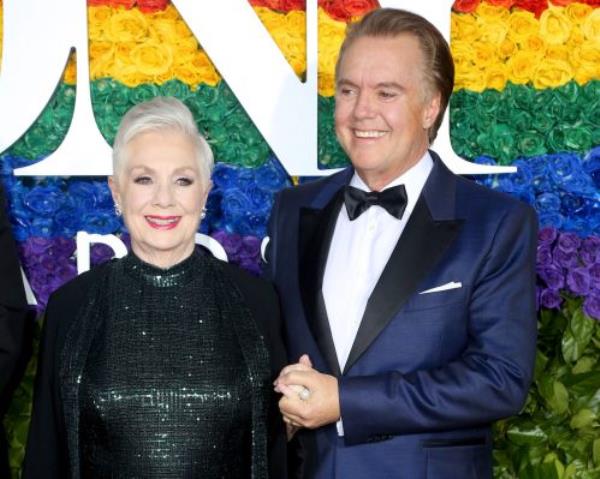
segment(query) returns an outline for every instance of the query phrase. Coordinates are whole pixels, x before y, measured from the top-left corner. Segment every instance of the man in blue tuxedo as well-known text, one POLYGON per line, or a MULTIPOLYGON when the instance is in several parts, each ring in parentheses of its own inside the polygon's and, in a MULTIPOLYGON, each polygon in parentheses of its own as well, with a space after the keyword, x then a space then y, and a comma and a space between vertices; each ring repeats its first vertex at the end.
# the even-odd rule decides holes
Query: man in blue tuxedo
POLYGON ((279 407, 302 449, 301 477, 313 479, 394 478, 489 478, 492 472, 490 423, 519 411, 526 397, 534 363, 536 330, 534 261, 536 242, 536 215, 529 206, 452 174, 429 146, 434 139, 453 88, 453 65, 449 47, 439 32, 422 17, 401 10, 381 9, 372 12, 350 30, 340 52, 336 73, 335 125, 338 138, 353 166, 327 178, 280 192, 271 216, 267 272, 280 292, 290 361, 300 361, 284 368, 275 387, 284 394, 279 407))
POLYGON ((0 186, 0 477, 10 477, 6 440, 2 423, 2 418, 10 399, 9 394, 14 387, 14 377, 21 354, 27 306, 16 248, 12 236, 3 190, 0 186))

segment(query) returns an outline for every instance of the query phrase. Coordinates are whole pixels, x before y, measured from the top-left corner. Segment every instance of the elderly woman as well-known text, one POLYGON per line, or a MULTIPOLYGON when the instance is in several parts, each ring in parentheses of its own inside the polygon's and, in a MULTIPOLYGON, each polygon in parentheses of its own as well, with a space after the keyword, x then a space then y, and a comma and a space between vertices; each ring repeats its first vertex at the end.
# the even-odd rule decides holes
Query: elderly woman
POLYGON ((114 174, 109 181, 117 212, 122 215, 131 237, 131 253, 83 274, 53 294, 47 308, 24 473, 24 478, 133 477, 156 478, 267 478, 285 477, 284 462, 285 436, 273 400, 271 383, 286 359, 280 342, 278 301, 271 286, 195 248, 195 237, 211 184, 212 154, 206 140, 199 134, 190 111, 176 99, 158 98, 132 108, 123 119, 114 144, 113 162, 114 174))

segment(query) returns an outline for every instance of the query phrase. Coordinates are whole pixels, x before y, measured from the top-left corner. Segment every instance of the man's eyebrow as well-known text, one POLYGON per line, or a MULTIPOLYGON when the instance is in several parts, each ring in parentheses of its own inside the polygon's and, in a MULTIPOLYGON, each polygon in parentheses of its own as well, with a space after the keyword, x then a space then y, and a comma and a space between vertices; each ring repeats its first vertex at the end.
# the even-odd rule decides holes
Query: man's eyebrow
POLYGON ((349 80, 347 79, 341 79, 337 81, 336 86, 349 86, 356 87, 357 85, 349 80))
POLYGON ((376 85, 377 88, 391 88, 399 90, 403 90, 405 89, 401 84, 391 81, 393 82, 381 82, 376 85))

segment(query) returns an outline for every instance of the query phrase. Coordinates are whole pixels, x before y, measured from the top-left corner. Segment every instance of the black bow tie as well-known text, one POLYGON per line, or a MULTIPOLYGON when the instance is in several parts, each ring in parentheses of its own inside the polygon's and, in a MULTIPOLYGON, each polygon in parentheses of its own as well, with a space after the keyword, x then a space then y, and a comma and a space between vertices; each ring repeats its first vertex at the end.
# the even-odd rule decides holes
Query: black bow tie
POLYGON ((406 191, 404 185, 399 185, 384 190, 380 192, 367 192, 351 186, 345 186, 344 197, 345 205, 350 221, 354 220, 370 207, 376 205, 383 207, 391 215, 399 219, 401 218, 405 209, 407 201, 406 191))

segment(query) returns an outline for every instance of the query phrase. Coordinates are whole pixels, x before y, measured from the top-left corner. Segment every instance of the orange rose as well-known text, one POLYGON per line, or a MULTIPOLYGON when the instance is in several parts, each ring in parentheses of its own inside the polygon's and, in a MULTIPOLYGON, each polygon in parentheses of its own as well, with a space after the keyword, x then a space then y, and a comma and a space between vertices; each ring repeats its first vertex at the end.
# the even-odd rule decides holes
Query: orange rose
POLYGON ((488 3, 492 5, 509 9, 514 5, 515 1, 516 0, 487 0, 488 3))
POLYGON ((471 13, 475 11, 480 3, 481 0, 455 0, 452 8, 456 11, 462 13, 471 13))

